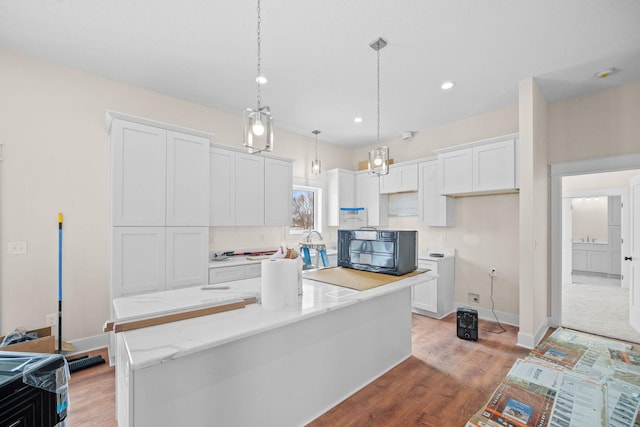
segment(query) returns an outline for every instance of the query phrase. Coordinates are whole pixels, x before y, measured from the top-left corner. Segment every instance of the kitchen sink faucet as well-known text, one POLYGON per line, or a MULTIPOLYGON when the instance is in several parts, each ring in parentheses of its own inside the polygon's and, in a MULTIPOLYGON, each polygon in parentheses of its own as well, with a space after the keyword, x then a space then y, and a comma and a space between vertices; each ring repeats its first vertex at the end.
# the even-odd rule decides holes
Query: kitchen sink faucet
POLYGON ((312 241, 312 237, 311 237, 313 233, 317 234, 317 235, 321 241, 323 240, 323 236, 319 232, 315 230, 310 230, 305 237, 305 242, 307 243, 311 243, 312 241))

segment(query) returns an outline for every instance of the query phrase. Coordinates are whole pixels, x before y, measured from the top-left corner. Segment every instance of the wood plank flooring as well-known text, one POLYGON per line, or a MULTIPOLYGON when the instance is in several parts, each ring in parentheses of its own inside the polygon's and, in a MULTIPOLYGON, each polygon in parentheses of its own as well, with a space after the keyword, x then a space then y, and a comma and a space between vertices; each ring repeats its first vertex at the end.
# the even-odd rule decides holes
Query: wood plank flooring
MULTIPOLYGON (((517 358, 526 356, 529 351, 516 346, 517 327, 505 326, 507 332, 498 335, 485 331, 498 329, 495 323, 481 320, 478 342, 461 340, 456 337, 455 312, 441 321, 414 314, 412 318, 412 353, 411 357, 317 419, 310 423, 309 427, 338 426, 445 426, 449 427, 464 426, 467 419, 485 403, 517 358)), ((115 378, 114 369, 105 364, 72 373, 70 383, 70 407, 68 420, 71 426, 118 426, 115 417, 115 378)), ((107 360, 106 349, 90 355, 100 354, 107 360)))

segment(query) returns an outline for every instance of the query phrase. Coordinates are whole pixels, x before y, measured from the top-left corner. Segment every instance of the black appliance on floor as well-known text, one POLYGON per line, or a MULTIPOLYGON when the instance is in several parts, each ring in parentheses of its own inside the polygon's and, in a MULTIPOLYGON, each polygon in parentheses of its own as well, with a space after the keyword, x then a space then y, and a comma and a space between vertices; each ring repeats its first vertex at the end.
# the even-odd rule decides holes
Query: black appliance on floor
POLYGON ((457 308, 457 336, 462 339, 476 341, 478 340, 478 314, 477 310, 469 308, 457 308))
POLYGON ((0 426, 20 427, 25 426, 57 426, 66 419, 68 403, 68 383, 69 373, 67 363, 62 355, 53 354, 8 352, 0 352, 0 426))

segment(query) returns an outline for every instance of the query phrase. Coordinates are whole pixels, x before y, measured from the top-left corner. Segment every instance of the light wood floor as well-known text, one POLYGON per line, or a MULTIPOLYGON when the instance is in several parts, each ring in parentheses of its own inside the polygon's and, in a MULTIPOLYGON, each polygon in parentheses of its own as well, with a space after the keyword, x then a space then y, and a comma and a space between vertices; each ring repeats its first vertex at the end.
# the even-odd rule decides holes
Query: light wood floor
MULTIPOLYGON (((413 314, 412 356, 408 359, 311 423, 310 427, 335 426, 430 426, 463 427, 467 419, 485 403, 517 358, 526 356, 529 350, 515 346, 518 328, 505 326, 508 332, 498 335, 484 331, 497 329, 496 323, 480 320, 480 339, 476 342, 457 339, 454 313, 440 321, 419 315, 413 314)), ((115 419, 115 384, 114 369, 105 364, 72 373, 69 385, 70 397, 69 423, 73 426, 94 426, 109 427, 118 425, 115 419)), ((101 354, 107 359, 106 349, 90 355, 101 354)))

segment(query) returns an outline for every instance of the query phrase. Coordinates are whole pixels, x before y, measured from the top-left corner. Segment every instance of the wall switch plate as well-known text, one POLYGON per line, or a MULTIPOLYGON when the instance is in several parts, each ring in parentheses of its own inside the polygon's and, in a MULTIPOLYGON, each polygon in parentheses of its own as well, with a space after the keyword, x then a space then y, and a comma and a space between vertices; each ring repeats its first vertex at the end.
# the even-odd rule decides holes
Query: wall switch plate
POLYGON ((27 242, 25 241, 18 241, 14 242, 9 242, 8 245, 8 254, 26 254, 27 252, 27 242))
POLYGON ((53 326, 57 325, 58 316, 57 313, 53 313, 51 314, 47 314, 46 317, 46 326, 53 326))

